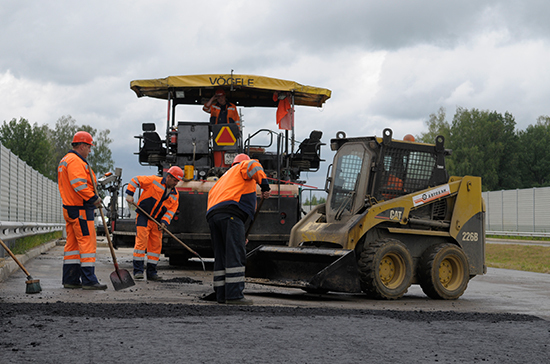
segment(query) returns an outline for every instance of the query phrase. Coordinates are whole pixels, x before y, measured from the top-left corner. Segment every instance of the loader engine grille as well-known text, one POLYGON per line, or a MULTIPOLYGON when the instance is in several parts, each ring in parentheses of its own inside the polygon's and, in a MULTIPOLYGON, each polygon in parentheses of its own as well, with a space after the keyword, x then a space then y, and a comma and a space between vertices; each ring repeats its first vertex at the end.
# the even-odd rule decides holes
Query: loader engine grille
POLYGON ((447 201, 444 199, 434 202, 432 205, 432 220, 442 220, 445 218, 447 209, 447 201))
POLYGON ((386 146, 383 154, 381 175, 378 181, 377 198, 386 200, 391 199, 417 191, 428 188, 431 177, 433 172, 436 167, 436 155, 433 153, 389 146, 386 146))

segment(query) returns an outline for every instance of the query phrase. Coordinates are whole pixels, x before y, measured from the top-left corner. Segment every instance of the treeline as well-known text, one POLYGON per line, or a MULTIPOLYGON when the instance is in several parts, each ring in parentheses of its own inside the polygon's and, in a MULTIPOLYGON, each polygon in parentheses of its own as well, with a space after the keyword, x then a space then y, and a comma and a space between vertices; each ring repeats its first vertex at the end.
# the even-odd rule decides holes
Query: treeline
POLYGON ((507 112, 503 115, 494 111, 487 111, 475 109, 470 110, 458 107, 451 122, 446 120, 446 113, 444 108, 440 108, 437 113, 431 114, 427 123, 428 131, 416 137, 418 141, 430 143, 434 143, 436 135, 443 135, 445 139, 445 147, 452 150, 452 154, 446 159, 449 173, 456 176, 473 175, 482 177, 483 191, 489 191, 550 186, 550 116, 540 116, 534 125, 530 125, 524 130, 516 130, 516 124, 514 116, 507 112))
POLYGON ((18 120, 14 119, 8 122, 4 121, 0 129, 0 142, 30 166, 51 180, 56 181, 58 163, 65 154, 71 149, 72 138, 77 131, 87 131, 93 136, 94 144, 87 159, 95 173, 100 174, 107 172, 113 168, 114 163, 109 145, 112 141, 109 137, 110 130, 98 130, 88 125, 79 126, 71 116, 62 116, 57 121, 54 128, 50 129, 48 125, 39 126, 36 122, 31 125, 28 120, 22 118, 18 120))
POLYGON ((323 197, 318 198, 314 195, 311 199, 311 200, 308 198, 307 197, 304 203, 304 205, 316 205, 326 203, 326 199, 323 197))

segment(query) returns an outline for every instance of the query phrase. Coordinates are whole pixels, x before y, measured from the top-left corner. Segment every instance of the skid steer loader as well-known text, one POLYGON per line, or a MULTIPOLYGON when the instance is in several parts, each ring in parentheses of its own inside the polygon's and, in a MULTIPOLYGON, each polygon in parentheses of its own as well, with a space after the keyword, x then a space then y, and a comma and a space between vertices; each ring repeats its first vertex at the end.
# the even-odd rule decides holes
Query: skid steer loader
POLYGON ((485 258, 485 213, 480 176, 449 177, 445 165, 445 156, 451 153, 444 148, 444 138, 438 135, 434 145, 392 139, 392 129, 385 129, 382 137, 361 137, 349 138, 341 131, 331 142, 331 149, 337 151, 327 173, 326 189, 328 193, 326 204, 318 205, 293 227, 288 246, 261 245, 247 255, 246 273, 247 282, 298 288, 311 292, 321 293, 331 291, 356 293, 363 292, 375 299, 400 299, 412 284, 419 284, 426 295, 434 299, 456 299, 463 294, 470 278, 486 273, 485 258))

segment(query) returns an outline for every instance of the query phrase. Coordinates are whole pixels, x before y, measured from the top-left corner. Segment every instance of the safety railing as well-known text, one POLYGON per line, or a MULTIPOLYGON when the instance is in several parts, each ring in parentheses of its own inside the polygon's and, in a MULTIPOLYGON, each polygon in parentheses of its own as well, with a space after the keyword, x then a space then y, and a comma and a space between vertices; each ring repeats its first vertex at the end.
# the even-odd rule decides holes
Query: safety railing
MULTIPOLYGON (((15 240, 33 235, 43 234, 58 231, 62 231, 65 225, 66 224, 54 223, 19 222, 13 222, 0 222, 0 238, 10 249, 13 247, 15 240)), ((7 255, 3 248, 0 246, 0 259, 7 255)))
POLYGON ((7 241, 22 238, 33 235, 42 234, 58 231, 62 231, 65 225, 66 224, 54 223, 46 223, 24 222, 0 222, 0 237, 3 241, 7 241))
MULTIPOLYGON (((57 184, 53 181, 48 179, 28 165, 0 143, 0 237, 11 249, 16 239, 57 231, 62 231, 64 227, 61 199, 59 193, 57 184)), ((5 256, 4 248, 0 248, 0 258, 5 256)))
POLYGON ((503 231, 486 231, 486 235, 498 236, 519 237, 535 237, 546 238, 550 237, 550 233, 530 232, 523 232, 503 231))

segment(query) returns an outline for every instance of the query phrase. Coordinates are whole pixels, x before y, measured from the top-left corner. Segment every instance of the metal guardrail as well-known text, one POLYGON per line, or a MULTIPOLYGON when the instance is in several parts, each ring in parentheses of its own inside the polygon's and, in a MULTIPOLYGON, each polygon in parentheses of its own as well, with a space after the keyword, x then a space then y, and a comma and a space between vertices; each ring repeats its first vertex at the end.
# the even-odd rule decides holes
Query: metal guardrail
POLYGON ((532 232, 522 232, 500 231, 486 231, 486 235, 504 236, 508 236, 529 237, 541 237, 548 238, 550 237, 550 233, 532 232))
POLYGON ((42 234, 57 231, 62 231, 66 224, 52 223, 21 222, 9 222, 0 222, 0 237, 3 241, 7 241, 22 238, 33 235, 42 234))

